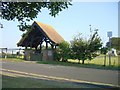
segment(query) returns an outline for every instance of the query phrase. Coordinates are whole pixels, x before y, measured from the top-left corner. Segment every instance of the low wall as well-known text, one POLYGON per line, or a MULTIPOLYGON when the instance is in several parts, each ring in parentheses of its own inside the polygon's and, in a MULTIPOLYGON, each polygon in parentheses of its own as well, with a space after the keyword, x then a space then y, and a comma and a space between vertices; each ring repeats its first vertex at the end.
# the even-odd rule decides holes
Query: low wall
POLYGON ((47 61, 53 61, 54 59, 54 50, 50 49, 45 49, 44 51, 43 49, 41 53, 35 53, 34 50, 25 50, 24 57, 25 60, 38 61, 42 61, 40 60, 47 61))
POLYGON ((42 61, 42 54, 40 53, 33 53, 35 54, 30 54, 30 60, 33 61, 42 61))
POLYGON ((24 55, 24 59, 26 60, 30 60, 31 54, 35 52, 32 50, 25 50, 24 55))
POLYGON ((53 61, 54 59, 54 50, 50 49, 45 49, 47 50, 43 50, 42 53, 43 55, 42 60, 47 61, 53 61))

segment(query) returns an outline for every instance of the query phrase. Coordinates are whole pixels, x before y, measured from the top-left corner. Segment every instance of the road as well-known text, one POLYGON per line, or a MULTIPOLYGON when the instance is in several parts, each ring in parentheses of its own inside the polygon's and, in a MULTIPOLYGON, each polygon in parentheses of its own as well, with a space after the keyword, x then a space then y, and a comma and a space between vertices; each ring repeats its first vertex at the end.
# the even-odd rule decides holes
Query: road
POLYGON ((3 61, 2 64, 2 69, 5 69, 18 71, 30 73, 41 75, 56 77, 58 77, 70 79, 77 80, 81 80, 89 82, 93 82, 107 84, 114 85, 118 86, 118 71, 106 70, 95 69, 87 68, 74 67, 66 66, 53 65, 43 64, 39 64, 27 62, 13 62, 3 61))

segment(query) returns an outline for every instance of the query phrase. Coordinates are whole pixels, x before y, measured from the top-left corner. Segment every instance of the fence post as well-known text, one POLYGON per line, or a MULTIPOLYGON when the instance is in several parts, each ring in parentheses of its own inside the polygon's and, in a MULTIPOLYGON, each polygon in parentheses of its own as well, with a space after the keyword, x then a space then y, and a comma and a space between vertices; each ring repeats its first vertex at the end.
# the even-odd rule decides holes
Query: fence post
POLYGON ((105 53, 104 60, 104 65, 102 66, 106 66, 106 55, 105 53))
POLYGON ((5 60, 7 57, 7 47, 6 49, 5 60))

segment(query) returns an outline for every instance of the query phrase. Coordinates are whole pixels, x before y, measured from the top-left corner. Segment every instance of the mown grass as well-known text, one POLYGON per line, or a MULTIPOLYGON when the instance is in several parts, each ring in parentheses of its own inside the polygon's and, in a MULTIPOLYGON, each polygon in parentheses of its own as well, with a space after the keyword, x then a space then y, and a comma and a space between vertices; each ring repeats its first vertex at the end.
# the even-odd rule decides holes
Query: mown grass
POLYGON ((43 64, 49 64, 56 65, 71 66, 81 67, 90 68, 102 69, 109 70, 120 70, 120 66, 119 59, 120 56, 114 57, 112 55, 111 60, 111 65, 109 65, 109 59, 107 55, 106 61, 106 65, 104 67, 104 55, 101 55, 97 57, 90 61, 91 60, 87 60, 86 59, 85 64, 83 64, 79 63, 79 60, 75 60, 69 59, 68 62, 53 61, 39 61, 36 63, 43 64))
POLYGON ((92 84, 81 83, 77 83, 64 81, 58 81, 52 80, 38 79, 27 77, 15 77, 4 75, 2 77, 2 86, 3 90, 5 88, 101 88, 101 86, 92 84))
POLYGON ((109 70, 120 70, 120 67, 118 66, 106 66, 94 64, 81 64, 70 62, 64 62, 50 61, 39 61, 36 63, 43 64, 47 64, 56 65, 69 66, 79 67, 90 68, 100 69, 109 70))
MULTIPOLYGON (((91 60, 87 60, 86 59, 85 64, 93 64, 100 65, 104 65, 104 55, 101 55, 97 57, 90 61, 91 60)), ((111 56, 111 66, 120 66, 120 60, 119 62, 120 56, 120 55, 118 56, 111 56)), ((109 66, 109 58, 110 57, 106 56, 106 66, 109 66)), ((72 62, 73 61, 74 62, 78 62, 78 60, 74 61, 76 60, 72 61, 74 60, 69 60, 72 62)))
POLYGON ((21 62, 26 61, 20 58, 0 58, 0 60, 7 61, 17 62, 21 62))

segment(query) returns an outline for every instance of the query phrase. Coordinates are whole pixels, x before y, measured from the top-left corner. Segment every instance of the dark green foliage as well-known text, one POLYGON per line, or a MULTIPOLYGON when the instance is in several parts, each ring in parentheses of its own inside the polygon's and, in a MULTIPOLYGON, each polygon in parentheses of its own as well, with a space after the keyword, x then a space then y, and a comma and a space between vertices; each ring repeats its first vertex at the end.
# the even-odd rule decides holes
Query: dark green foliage
POLYGON ((55 55, 55 59, 59 61, 62 60, 64 62, 68 61, 66 60, 70 58, 70 44, 66 41, 62 41, 64 42, 59 43, 59 46, 56 50, 55 55))
POLYGON ((82 60, 82 64, 84 64, 84 61, 88 59, 90 60, 97 56, 96 52, 99 50, 102 45, 100 37, 98 37, 98 33, 96 31, 89 40, 86 40, 80 36, 80 33, 78 36, 74 37, 75 38, 71 41, 71 45, 72 55, 73 59, 78 59, 79 61, 82 60))
POLYGON ((112 37, 111 40, 111 47, 117 49, 115 50, 120 50, 120 37, 112 37))
POLYGON ((107 41, 106 46, 107 47, 109 48, 111 46, 109 41, 108 43, 107 41))
POLYGON ((120 50, 120 37, 114 37, 110 38, 110 41, 106 43, 106 45, 109 49, 113 48, 117 50, 120 50))
POLYGON ((106 54, 107 53, 109 49, 106 47, 102 47, 101 50, 101 54, 106 54))
POLYGON ((4 19, 8 20, 8 21, 17 19, 20 24, 21 25, 18 25, 20 30, 22 31, 26 30, 30 28, 30 24, 29 26, 26 22, 30 22, 28 21, 35 19, 33 18, 37 18, 38 13, 42 11, 41 10, 42 8, 46 8, 51 12, 49 13, 50 15, 55 17, 58 13, 64 9, 68 8, 68 5, 71 5, 70 1, 66 2, 2 2, 1 8, 2 12, 2 16, 1 14, 2 19, 4 19))

